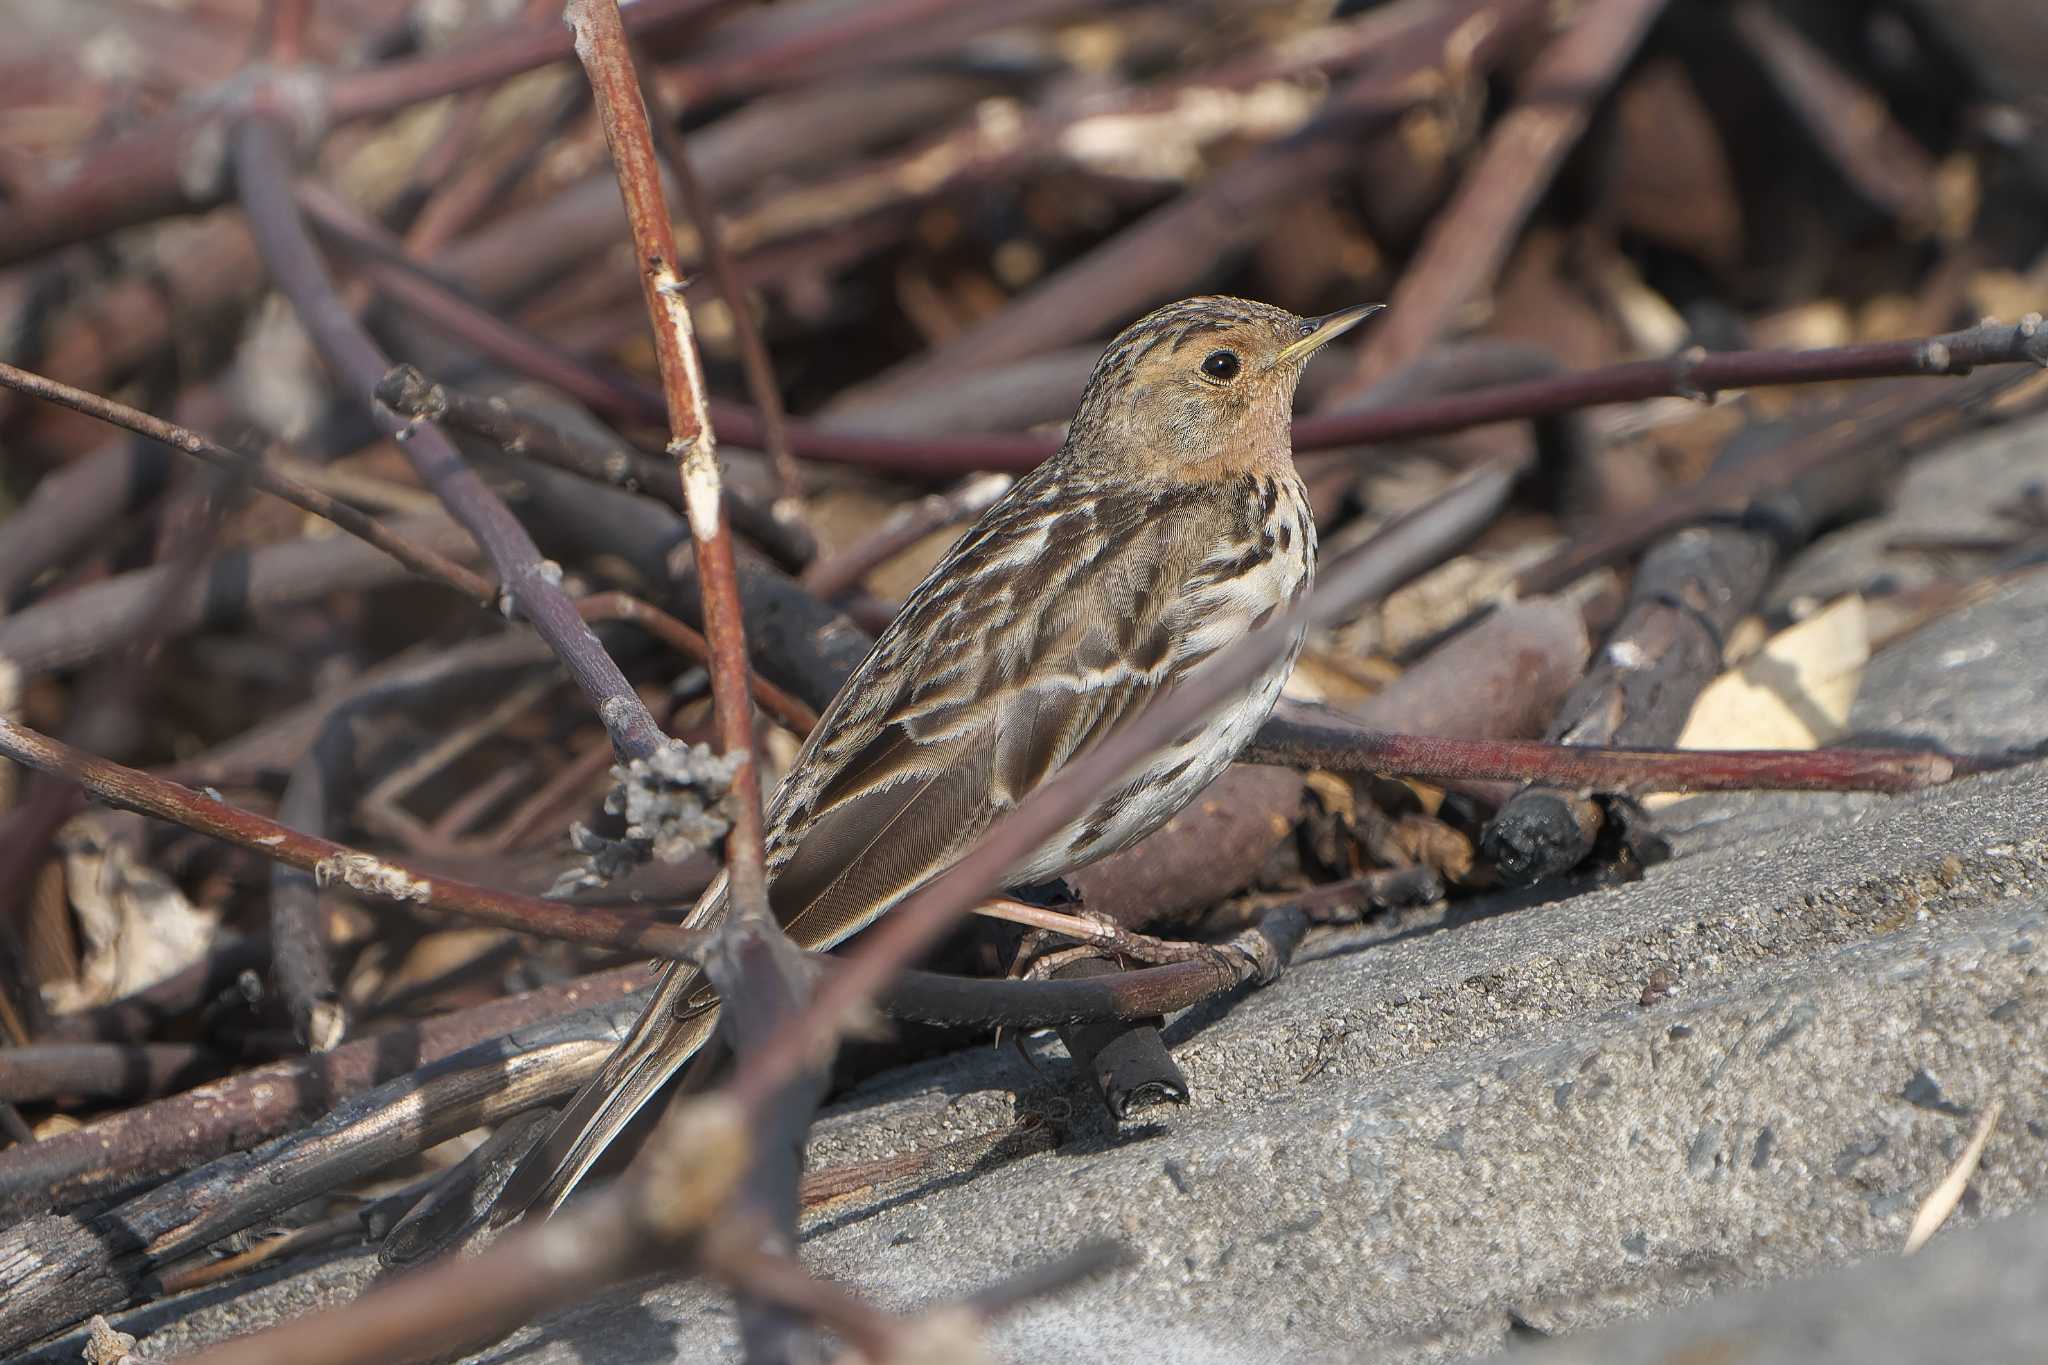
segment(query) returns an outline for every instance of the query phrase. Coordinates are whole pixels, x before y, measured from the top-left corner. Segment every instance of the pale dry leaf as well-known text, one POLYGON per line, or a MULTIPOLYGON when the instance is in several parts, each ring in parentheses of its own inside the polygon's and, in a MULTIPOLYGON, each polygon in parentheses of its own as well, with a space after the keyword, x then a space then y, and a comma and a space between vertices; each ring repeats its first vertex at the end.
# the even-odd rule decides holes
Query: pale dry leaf
MULTIPOLYGON (((1720 675, 1701 692, 1676 743, 1680 749, 1814 749, 1843 735, 1870 654, 1867 616, 1861 596, 1848 595, 1768 639, 1737 666, 1720 675)), ((1683 798, 1672 793, 1646 797, 1644 804, 1652 809, 1683 798)))
POLYGON ((1974 1175, 2002 1109, 2002 1100, 1994 1098, 1986 1107, 1964 1149, 1953 1166, 1920 1207, 1903 1248, 1903 1254, 1913 1255, 1931 1238, 1958 1205, 1970 1179, 1974 1175))
POLYGON ((153 985, 199 960, 216 941, 220 927, 216 913, 195 907, 169 878, 140 862, 127 842, 115 836, 99 812, 89 812, 65 824, 55 840, 65 860, 66 883, 84 951, 78 980, 46 984, 43 992, 53 1012, 66 1013, 108 1002, 153 985))
POLYGON ((994 1357, 988 1351, 980 1318, 963 1306, 948 1306, 928 1312, 913 1320, 905 1329, 892 1359, 895 1365, 993 1365, 994 1357))

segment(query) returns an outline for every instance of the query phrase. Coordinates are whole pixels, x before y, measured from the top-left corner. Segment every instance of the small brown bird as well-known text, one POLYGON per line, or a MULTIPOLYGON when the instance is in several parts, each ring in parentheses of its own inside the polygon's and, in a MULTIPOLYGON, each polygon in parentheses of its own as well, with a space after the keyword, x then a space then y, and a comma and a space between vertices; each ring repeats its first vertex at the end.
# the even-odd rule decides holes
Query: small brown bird
MULTIPOLYGON (((765 851, 772 911, 798 946, 819 951, 845 940, 954 864, 998 818, 1165 693, 1172 684, 1303 596, 1313 579, 1317 536, 1303 486, 1293 467, 1289 429, 1296 383, 1313 353, 1382 307, 1368 304, 1313 320, 1245 299, 1200 296, 1158 309, 1121 332, 1095 366, 1062 450, 1013 486, 927 575, 821 717, 768 806, 765 851)), ((695 970, 673 965, 633 1031, 512 1181, 498 1214, 557 1206, 627 1122, 713 1034, 717 1000, 695 970)), ((1286 655, 1194 737, 1162 752, 1010 871, 1010 885, 1045 883, 1136 843, 1180 811, 1223 771, 1271 712, 1300 647, 1299 635, 1286 655)), ((686 923, 708 925, 724 913, 723 878, 697 903, 686 923)))

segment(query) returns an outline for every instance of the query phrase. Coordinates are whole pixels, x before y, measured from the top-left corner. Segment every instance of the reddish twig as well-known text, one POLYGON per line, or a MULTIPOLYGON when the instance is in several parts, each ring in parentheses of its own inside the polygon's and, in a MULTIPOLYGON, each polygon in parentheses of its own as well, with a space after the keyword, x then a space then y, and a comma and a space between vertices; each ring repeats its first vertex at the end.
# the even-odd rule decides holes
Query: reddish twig
POLYGON ((466 463, 445 434, 432 426, 414 427, 374 399, 377 383, 392 366, 337 295, 292 199, 290 163, 281 131, 266 119, 252 118, 237 125, 231 138, 238 191, 274 281, 292 302, 314 343, 352 400, 365 404, 375 425, 400 442, 421 477, 485 550, 510 596, 593 703, 622 758, 647 758, 667 741, 627 680, 559 586, 560 568, 545 562, 524 527, 466 463))
POLYGON ((1726 390, 1892 377, 1968 375, 1977 366, 2031 363, 2048 367, 2048 330, 2037 313, 2014 324, 1989 323, 1941 336, 1806 350, 1761 350, 1714 353, 1696 347, 1669 357, 1508 384, 1360 413, 1337 413, 1304 419, 1293 428, 1297 451, 1435 435, 1496 422, 1538 418, 1589 407, 1672 395, 1704 400, 1726 390))
POLYGON ((654 338, 671 437, 669 451, 678 464, 686 500, 711 655, 714 709, 722 751, 740 759, 731 779, 733 827, 726 852, 733 902, 742 914, 767 914, 759 773, 755 754, 744 628, 730 526, 725 511, 704 379, 674 248, 675 235, 662 187, 639 85, 616 0, 569 0, 564 14, 575 36, 575 51, 586 72, 626 206, 654 338))
POLYGON ((201 792, 82 752, 0 717, 0 756, 78 784, 109 805, 166 820, 270 859, 310 872, 322 883, 339 882, 368 898, 415 904, 540 937, 672 958, 693 957, 702 940, 701 934, 595 907, 575 907, 424 874, 401 863, 305 834, 201 792))
POLYGON ((1657 791, 1806 790, 1861 790, 1898 793, 1944 783, 1960 773, 1981 771, 1997 763, 1946 754, 1887 749, 1777 750, 1688 750, 1611 748, 1526 741, 1390 734, 1366 729, 1331 712, 1312 722, 1291 717, 1268 721, 1245 754, 1247 760, 1341 772, 1415 776, 1428 779, 1530 781, 1630 794, 1657 791))
MULTIPOLYGON (((1669 357, 1487 387, 1373 409, 1315 415, 1294 422, 1292 443, 1299 453, 1440 435, 1494 423, 1536 419, 1588 408, 1669 396, 1705 399, 1728 390, 1883 378, 1968 375, 1975 367, 2027 363, 2048 366, 2048 331, 2037 314, 2013 324, 1990 323, 1944 335, 1830 348, 1758 350, 1712 353, 1696 347, 1669 357)), ((807 458, 921 477, 955 477, 980 470, 1022 473, 1051 456, 1061 437, 1021 433, 899 437, 835 431, 797 420, 788 424, 792 450, 807 458)), ((578 395, 606 410, 648 419, 659 415, 659 396, 650 389, 615 386, 578 395)), ((752 415, 746 409, 713 401, 712 416, 733 439, 752 443, 752 415)), ((480 344, 493 358, 529 374, 516 358, 480 344)), ((550 383, 560 376, 538 374, 550 383)))

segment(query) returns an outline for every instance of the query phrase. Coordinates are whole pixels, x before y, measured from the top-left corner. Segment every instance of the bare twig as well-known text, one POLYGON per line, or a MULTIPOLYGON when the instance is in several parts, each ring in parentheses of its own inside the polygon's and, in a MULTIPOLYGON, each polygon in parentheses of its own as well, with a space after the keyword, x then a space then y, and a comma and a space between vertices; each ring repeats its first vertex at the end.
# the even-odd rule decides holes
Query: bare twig
POLYGON ((1334 772, 1406 775, 1436 779, 1534 781, 1613 792, 1763 790, 1861 790, 1901 793, 1947 782, 1955 776, 2002 766, 2002 761, 1892 749, 1778 750, 1690 750, 1605 748, 1520 741, 1389 734, 1368 729, 1329 712, 1312 722, 1294 718, 1308 710, 1304 707, 1293 716, 1269 721, 1245 752, 1247 760, 1322 768, 1334 772))
POLYGON ((376 400, 373 391, 391 365, 337 295, 292 200, 290 164, 281 130, 265 119, 251 118, 236 125, 232 138, 237 188, 276 284, 291 298, 304 326, 352 400, 365 404, 375 425, 401 443, 422 478, 485 550, 512 600, 551 647, 592 702, 622 758, 646 758, 667 742, 651 715, 559 585, 559 568, 544 561, 524 528, 467 464, 445 435, 432 426, 415 428, 376 400))
POLYGON ((263 1141, 328 1112, 340 1100, 400 1076, 419 1066, 540 1020, 592 1004, 618 1000, 650 984, 645 967, 617 969, 402 1026, 316 1056, 296 1057, 257 1067, 194 1091, 124 1110, 74 1132, 55 1135, 24 1149, 0 1153, 0 1212, 10 1216, 76 1200, 149 1177, 168 1174, 263 1141))
POLYGON ((340 882, 363 896, 442 910, 481 922, 543 937, 674 958, 692 957, 703 940, 700 934, 595 907, 579 908, 420 873, 404 864, 302 833, 189 788, 86 754, 0 717, 0 756, 76 783, 110 805, 163 819, 314 874, 321 883, 340 882))
POLYGON ((585 69, 624 197, 653 333, 671 436, 669 452, 678 463, 688 511, 709 643, 716 724, 724 754, 739 759, 731 780, 733 823, 727 858, 733 902, 741 914, 767 916, 759 771, 755 755, 744 628, 730 526, 726 517, 704 379, 674 250, 674 230, 663 191, 640 90, 616 0, 569 0, 564 14, 575 36, 575 51, 585 69))
POLYGON ((759 419, 761 444, 776 472, 780 495, 774 508, 779 519, 795 533, 808 537, 802 522, 803 479, 789 448, 784 411, 774 369, 738 274, 737 266, 713 202, 696 171, 672 116, 663 110, 650 84, 642 87, 646 105, 652 112, 651 124, 656 148, 675 182, 684 212, 696 227, 704 260, 729 314, 745 380, 759 419))
POLYGON ((257 487, 329 521, 383 551, 414 572, 445 582, 474 601, 491 602, 496 593, 489 581, 437 551, 395 532, 386 524, 267 465, 260 457, 233 451, 196 432, 118 402, 0 362, 0 385, 96 418, 148 438, 247 479, 257 487))

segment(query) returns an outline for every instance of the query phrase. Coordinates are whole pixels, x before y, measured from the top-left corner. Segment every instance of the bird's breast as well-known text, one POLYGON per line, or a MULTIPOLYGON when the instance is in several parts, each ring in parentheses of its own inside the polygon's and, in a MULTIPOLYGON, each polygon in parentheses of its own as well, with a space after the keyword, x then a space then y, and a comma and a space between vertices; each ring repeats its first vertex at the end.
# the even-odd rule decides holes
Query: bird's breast
MULTIPOLYGON (((1092 808, 1041 848, 1016 881, 1045 881, 1133 845, 1173 818, 1222 773, 1269 716, 1299 654, 1305 632, 1297 629, 1285 649, 1240 695, 1225 703, 1208 721, 1154 755, 1133 779, 1104 794, 1092 808)), ((1286 479, 1258 497, 1256 513, 1218 544, 1185 585, 1177 611, 1178 659, 1195 668, 1293 607, 1312 584, 1316 541, 1306 496, 1298 480, 1286 479)))

